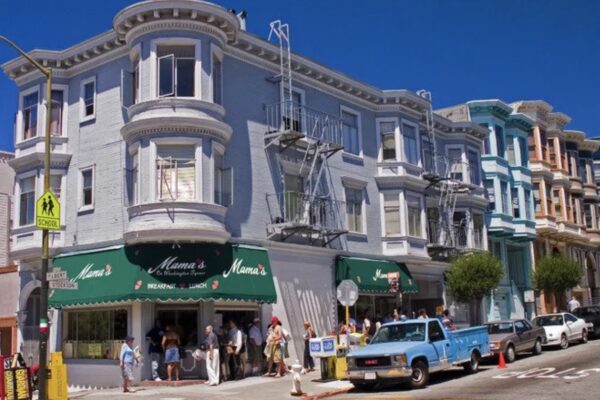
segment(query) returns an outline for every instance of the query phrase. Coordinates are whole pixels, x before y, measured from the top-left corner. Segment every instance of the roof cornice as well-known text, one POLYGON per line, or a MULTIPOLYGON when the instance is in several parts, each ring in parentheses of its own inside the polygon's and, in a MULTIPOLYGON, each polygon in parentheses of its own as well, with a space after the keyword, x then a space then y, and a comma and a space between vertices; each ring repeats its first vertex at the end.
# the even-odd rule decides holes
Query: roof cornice
POLYGON ((488 100, 478 100, 466 102, 469 108, 470 115, 477 114, 490 114, 500 119, 507 120, 509 116, 513 111, 511 107, 502 101, 498 99, 492 99, 488 100))

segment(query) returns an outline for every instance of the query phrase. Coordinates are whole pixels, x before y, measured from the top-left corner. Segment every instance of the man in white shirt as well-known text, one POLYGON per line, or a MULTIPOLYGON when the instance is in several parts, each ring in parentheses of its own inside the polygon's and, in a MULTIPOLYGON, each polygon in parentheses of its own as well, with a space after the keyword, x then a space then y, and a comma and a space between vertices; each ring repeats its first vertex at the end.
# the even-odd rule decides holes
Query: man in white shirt
POLYGON ((368 335, 371 329, 371 321, 368 319, 369 315, 368 311, 365 311, 364 315, 363 326, 363 334, 364 334, 368 335))
POLYGON ((568 306, 569 312, 572 312, 576 309, 580 307, 581 307, 581 305, 574 295, 568 303, 568 306))
POLYGON ((262 351, 263 338, 260 327, 261 320, 258 318, 253 319, 253 324, 249 331, 248 349, 249 359, 252 365, 252 374, 254 375, 259 372, 262 351))
POLYGON ((242 374, 240 374, 240 369, 246 367, 242 365, 241 366, 240 353, 246 350, 243 347, 243 336, 241 331, 237 327, 234 321, 230 321, 229 339, 231 344, 234 348, 233 359, 233 363, 234 365, 232 370, 233 378, 231 379, 235 379, 242 374))

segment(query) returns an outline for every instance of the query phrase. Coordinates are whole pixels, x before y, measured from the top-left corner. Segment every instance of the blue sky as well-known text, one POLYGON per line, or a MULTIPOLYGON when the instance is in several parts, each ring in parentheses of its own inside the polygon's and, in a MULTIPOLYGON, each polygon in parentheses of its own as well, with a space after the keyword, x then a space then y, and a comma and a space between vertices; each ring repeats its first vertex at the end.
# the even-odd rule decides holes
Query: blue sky
MULTIPOLYGON (((268 22, 278 18, 290 23, 293 50, 355 78, 384 89, 427 89, 433 92, 434 107, 439 108, 473 99, 500 98, 506 101, 525 99, 543 99, 573 118, 569 128, 583 130, 590 136, 600 136, 600 0, 384 0, 359 1, 341 0, 217 0, 224 7, 248 11, 248 31, 264 37, 268 36, 268 22)), ((110 29, 114 15, 134 0, 63 0, 59 1, 9 0, 0 2, 0 32, 24 48, 63 49, 110 29)), ((0 73, 0 150, 13 150, 13 123, 17 102, 17 86, 4 75, 0 73)), ((0 42, 0 64, 16 56, 12 49, 0 42)))

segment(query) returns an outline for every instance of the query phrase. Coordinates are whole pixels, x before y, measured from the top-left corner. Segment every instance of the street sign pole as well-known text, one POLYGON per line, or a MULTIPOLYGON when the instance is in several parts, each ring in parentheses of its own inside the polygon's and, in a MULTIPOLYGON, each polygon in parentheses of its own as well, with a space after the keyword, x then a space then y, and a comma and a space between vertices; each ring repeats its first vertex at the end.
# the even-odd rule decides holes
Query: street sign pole
POLYGON ((349 309, 350 305, 346 305, 345 309, 346 313, 346 329, 348 332, 349 328, 350 311, 349 309))

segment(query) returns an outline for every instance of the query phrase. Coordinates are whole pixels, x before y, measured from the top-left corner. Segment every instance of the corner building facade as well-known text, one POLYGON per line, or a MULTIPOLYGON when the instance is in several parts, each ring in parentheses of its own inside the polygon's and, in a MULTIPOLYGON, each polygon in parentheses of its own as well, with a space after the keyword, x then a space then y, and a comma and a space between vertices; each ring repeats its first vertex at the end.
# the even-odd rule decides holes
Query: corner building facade
MULTIPOLYGON (((366 85, 294 53, 290 62, 293 86, 282 91, 279 47, 246 32, 243 18, 213 4, 188 0, 169 1, 155 0, 132 5, 115 16, 112 30, 62 51, 33 51, 31 56, 53 69, 51 189, 61 201, 63 230, 51 233, 53 267, 66 271, 78 290, 51 290, 51 348, 64 351, 72 384, 102 387, 119 385, 119 373, 115 355, 125 334, 133 334, 145 350, 144 336, 156 319, 178 327, 185 348, 190 352, 202 342, 205 324, 219 326, 231 319, 243 323, 261 317, 264 332, 271 315, 277 315, 293 336, 289 355, 296 360, 302 352, 302 322, 310 319, 318 334, 330 333, 339 323, 334 289, 340 279, 355 279, 362 293, 352 315, 357 317, 365 310, 384 316, 396 307, 434 309, 453 304, 444 291, 443 273, 449 264, 442 259, 432 259, 429 246, 437 242, 436 198, 423 178, 433 165, 432 146, 457 161, 453 176, 471 187, 457 199, 455 228, 460 231, 459 247, 487 249, 483 217, 486 207, 479 156, 488 131, 473 122, 456 123, 431 113, 430 101, 405 90, 383 90, 366 85), (389 290, 394 279, 400 282, 398 290, 389 290)), ((39 314, 41 232, 35 229, 33 203, 43 190, 44 79, 20 57, 3 65, 4 71, 20 88, 15 138, 16 157, 10 163, 16 173, 15 206, 11 254, 19 268, 19 344, 25 355, 35 360, 39 314)), ((183 377, 205 376, 204 366, 188 356, 183 363, 183 377)), ((151 363, 146 363, 135 378, 149 379, 151 363)))

